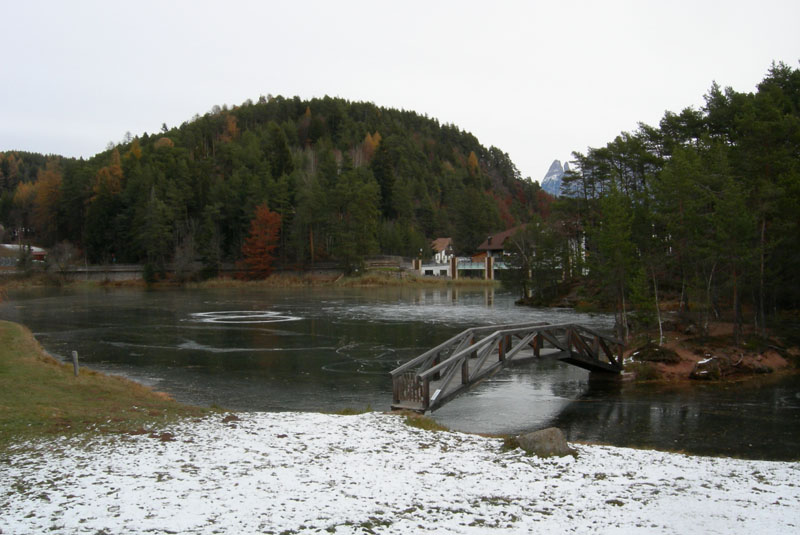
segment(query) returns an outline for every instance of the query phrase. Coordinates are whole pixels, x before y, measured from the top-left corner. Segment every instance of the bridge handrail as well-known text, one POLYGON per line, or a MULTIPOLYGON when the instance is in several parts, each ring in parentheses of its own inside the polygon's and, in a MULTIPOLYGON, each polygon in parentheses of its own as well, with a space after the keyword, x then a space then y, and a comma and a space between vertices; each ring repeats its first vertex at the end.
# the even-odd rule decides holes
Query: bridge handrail
POLYGON ((608 335, 602 334, 597 331, 593 329, 579 324, 572 325, 576 330, 580 331, 584 331, 592 335, 603 339, 613 344, 618 345, 625 345, 622 341, 614 337, 608 335))
MULTIPOLYGON (((462 360, 470 354, 481 349, 486 345, 496 342, 499 338, 523 332, 528 332, 537 328, 552 330, 574 328, 574 325, 570 323, 556 324, 511 324, 509 328, 497 330, 488 336, 476 343, 456 353, 440 363, 417 374, 423 380, 436 373, 462 360)), ((491 328, 506 327, 505 325, 489 327, 491 328)), ((479 328, 486 331, 488 328, 479 328)))
POLYGON ((461 361, 473 352, 483 349, 487 345, 496 340, 493 336, 489 336, 453 355, 440 363, 417 374, 419 378, 424 380, 430 376, 461 361))
POLYGON ((549 324, 542 322, 523 322, 514 324, 489 325, 467 329, 402 365, 391 372, 393 388, 393 408, 403 408, 420 411, 434 410, 462 391, 512 362, 517 362, 516 357, 524 348, 532 348, 534 358, 544 355, 553 356, 559 360, 593 371, 619 373, 623 370, 622 352, 625 344, 614 338, 578 324, 570 323, 549 324))
POLYGON ((421 363, 436 353, 446 348, 459 342, 468 336, 499 328, 531 327, 549 325, 545 322, 520 322, 520 323, 493 325, 469 328, 464 330, 438 345, 396 368, 389 373, 393 377, 405 372, 416 365, 421 363))
POLYGON ((394 377, 404 372, 415 365, 423 362, 431 356, 445 348, 458 342, 474 330, 470 328, 452 337, 444 342, 414 358, 391 371, 390 375, 394 377))

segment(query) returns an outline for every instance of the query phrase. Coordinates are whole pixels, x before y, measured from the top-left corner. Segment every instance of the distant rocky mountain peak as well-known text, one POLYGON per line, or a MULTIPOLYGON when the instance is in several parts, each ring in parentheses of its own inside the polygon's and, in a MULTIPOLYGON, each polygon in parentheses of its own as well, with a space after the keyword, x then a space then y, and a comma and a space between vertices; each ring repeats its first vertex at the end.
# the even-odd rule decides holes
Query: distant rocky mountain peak
POLYGON ((562 179, 565 172, 569 170, 568 164, 566 163, 562 166, 561 161, 556 159, 552 163, 549 169, 540 184, 543 190, 554 196, 560 196, 562 179))

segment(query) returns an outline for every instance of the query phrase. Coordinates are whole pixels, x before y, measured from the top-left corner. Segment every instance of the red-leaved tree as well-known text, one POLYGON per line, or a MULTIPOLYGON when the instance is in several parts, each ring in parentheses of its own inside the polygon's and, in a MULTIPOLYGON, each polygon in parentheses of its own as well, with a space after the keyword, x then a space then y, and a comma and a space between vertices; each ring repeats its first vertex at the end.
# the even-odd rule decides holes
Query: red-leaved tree
POLYGON ((270 211, 266 204, 261 204, 256 208, 255 215, 251 221, 250 232, 242 247, 243 258, 238 264, 239 268, 245 270, 240 274, 243 278, 256 279, 266 278, 271 272, 274 259, 273 252, 277 248, 281 217, 278 213, 270 211))

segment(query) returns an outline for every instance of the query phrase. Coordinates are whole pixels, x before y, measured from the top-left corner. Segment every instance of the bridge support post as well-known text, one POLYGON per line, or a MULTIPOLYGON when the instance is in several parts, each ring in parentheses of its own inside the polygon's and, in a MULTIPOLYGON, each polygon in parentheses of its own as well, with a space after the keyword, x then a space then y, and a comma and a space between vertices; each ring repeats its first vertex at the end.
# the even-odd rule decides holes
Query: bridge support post
POLYGON ((494 258, 488 255, 485 259, 484 274, 484 280, 494 280, 494 258))
POLYGON ((422 389, 423 390, 422 395, 423 411, 427 410, 430 405, 430 380, 426 377, 423 382, 422 389))
POLYGON ((536 358, 540 357, 540 351, 542 347, 543 343, 543 339, 541 334, 536 334, 532 342, 533 351, 536 358))

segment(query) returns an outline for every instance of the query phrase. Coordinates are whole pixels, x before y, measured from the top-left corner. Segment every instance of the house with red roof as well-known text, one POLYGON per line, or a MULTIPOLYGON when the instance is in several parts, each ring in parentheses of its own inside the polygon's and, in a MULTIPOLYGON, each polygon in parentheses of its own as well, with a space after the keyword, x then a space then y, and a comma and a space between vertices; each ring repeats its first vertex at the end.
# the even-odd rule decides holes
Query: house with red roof
POLYGON ((525 225, 519 226, 489 235, 485 241, 477 247, 478 252, 472 258, 477 261, 489 256, 495 258, 502 258, 505 253, 510 251, 511 247, 509 240, 519 231, 523 229, 525 225))

